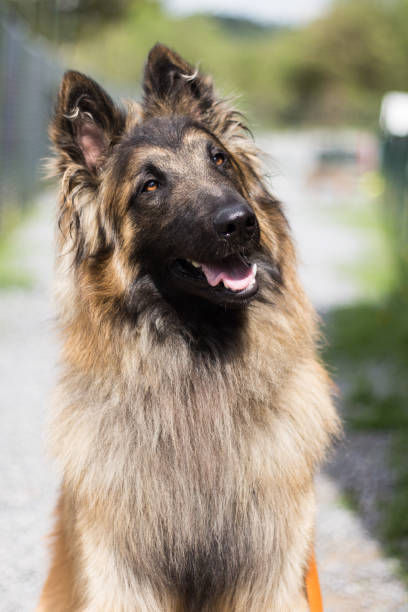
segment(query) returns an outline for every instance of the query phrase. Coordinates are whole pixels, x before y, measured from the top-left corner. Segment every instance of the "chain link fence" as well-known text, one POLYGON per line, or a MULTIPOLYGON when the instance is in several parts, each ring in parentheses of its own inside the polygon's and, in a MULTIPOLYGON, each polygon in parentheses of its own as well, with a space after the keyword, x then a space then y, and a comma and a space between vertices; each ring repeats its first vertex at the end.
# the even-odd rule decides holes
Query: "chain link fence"
POLYGON ((52 55, 46 44, 37 39, 33 39, 26 27, 0 6, 0 220, 6 206, 24 207, 30 200, 39 186, 42 177, 41 162, 48 153, 48 142, 47 129, 62 68, 52 55))

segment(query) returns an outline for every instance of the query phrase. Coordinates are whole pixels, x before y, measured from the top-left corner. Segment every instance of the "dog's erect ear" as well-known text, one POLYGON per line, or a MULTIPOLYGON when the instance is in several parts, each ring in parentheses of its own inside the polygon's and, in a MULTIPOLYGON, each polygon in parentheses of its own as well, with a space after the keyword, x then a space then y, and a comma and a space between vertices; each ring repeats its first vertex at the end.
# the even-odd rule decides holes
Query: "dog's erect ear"
POLYGON ((89 171, 95 171, 102 162, 111 145, 117 140, 123 130, 125 121, 123 112, 117 108, 107 93, 93 80, 78 72, 68 71, 64 75, 59 92, 55 115, 50 130, 50 136, 60 156, 59 165, 62 171, 70 160, 85 166, 89 171))
POLYGON ((173 112, 185 112, 197 110, 204 113, 214 104, 214 91, 211 79, 201 74, 176 53, 165 46, 157 43, 150 51, 145 69, 143 86, 145 95, 144 100, 145 112, 147 116, 160 113, 167 109, 173 112))

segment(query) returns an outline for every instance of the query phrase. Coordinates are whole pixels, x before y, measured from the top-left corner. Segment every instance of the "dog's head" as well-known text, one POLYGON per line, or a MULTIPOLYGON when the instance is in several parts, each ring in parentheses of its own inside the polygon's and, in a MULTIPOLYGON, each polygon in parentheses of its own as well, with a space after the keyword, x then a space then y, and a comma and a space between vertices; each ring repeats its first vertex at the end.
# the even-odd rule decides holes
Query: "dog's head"
POLYGON ((241 306, 271 290, 280 290, 282 282, 282 251, 293 258, 285 221, 278 204, 269 194, 263 183, 256 150, 237 112, 229 108, 227 102, 216 97, 211 80, 196 71, 175 53, 161 45, 156 45, 149 54, 144 76, 144 99, 140 105, 131 104, 126 112, 117 107, 103 89, 92 80, 77 72, 66 72, 62 83, 51 134, 58 155, 57 162, 58 171, 63 177, 63 195, 60 214, 61 239, 84 286, 93 287, 93 295, 102 295, 105 302, 114 300, 116 308, 136 309, 150 290, 169 300, 183 300, 188 296, 227 307, 241 306))

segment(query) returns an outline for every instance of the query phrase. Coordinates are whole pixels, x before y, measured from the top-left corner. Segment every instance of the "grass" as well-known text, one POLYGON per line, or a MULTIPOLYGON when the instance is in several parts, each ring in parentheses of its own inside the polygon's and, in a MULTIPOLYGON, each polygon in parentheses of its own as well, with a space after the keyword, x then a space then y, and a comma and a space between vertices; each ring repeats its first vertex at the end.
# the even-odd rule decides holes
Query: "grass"
POLYGON ((347 510, 354 512, 358 511, 358 502, 354 492, 350 490, 343 490, 339 498, 340 505, 347 510))
POLYGON ((350 277, 354 278, 356 282, 370 301, 391 293, 398 283, 396 254, 394 247, 394 230, 384 209, 384 191, 381 185, 376 193, 367 189, 368 175, 376 176, 380 173, 369 172, 364 174, 360 179, 357 192, 360 196, 358 203, 351 203, 345 202, 335 209, 331 208, 326 213, 335 218, 339 225, 347 226, 352 232, 357 232, 365 242, 365 256, 361 260, 353 262, 352 266, 346 264, 342 271, 350 277))
MULTIPOLYGON (((367 249, 363 260, 358 262, 351 272, 361 287, 367 288, 365 302, 334 308, 326 316, 326 337, 325 357, 342 389, 343 407, 346 426, 349 430, 387 432, 391 434, 391 452, 389 458, 389 466, 396 480, 392 497, 380 501, 382 523, 379 528, 381 538, 387 551, 400 559, 404 576, 408 581, 408 336, 408 264, 403 268, 397 247, 396 230, 384 204, 387 199, 378 177, 370 176, 370 180, 376 179, 376 197, 368 197, 357 206, 345 206, 337 212, 339 223, 358 230, 363 239, 367 239, 367 249)), ((358 505, 358 491, 352 492, 352 500, 348 490, 345 494, 352 506, 358 505)))
POLYGON ((403 570, 408 583, 408 468, 407 464, 408 432, 406 426, 396 437, 394 444, 391 460, 396 469, 398 481, 395 495, 386 508, 384 530, 386 536, 389 543, 391 552, 401 558, 403 565, 403 570))
POLYGON ((0 245, 0 290, 8 290, 18 288, 29 289, 33 286, 33 281, 30 275, 24 268, 22 261, 21 245, 18 240, 18 231, 21 225, 29 214, 29 209, 23 212, 16 208, 7 207, 1 214, 0 245))
POLYGON ((403 293, 394 293, 380 304, 361 304, 334 309, 327 317, 327 337, 326 360, 337 374, 337 378, 346 381, 343 397, 346 424, 350 429, 362 431, 388 431, 394 433, 390 465, 396 475, 396 487, 392 498, 381 502, 383 518, 381 534, 389 553, 398 556, 408 578, 408 464, 407 459, 408 437, 408 297, 403 293))

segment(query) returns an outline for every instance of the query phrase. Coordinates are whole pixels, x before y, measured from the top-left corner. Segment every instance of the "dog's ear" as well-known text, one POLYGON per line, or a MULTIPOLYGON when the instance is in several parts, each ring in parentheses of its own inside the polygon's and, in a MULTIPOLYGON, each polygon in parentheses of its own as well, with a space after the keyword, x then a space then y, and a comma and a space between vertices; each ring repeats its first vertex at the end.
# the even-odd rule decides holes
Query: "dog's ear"
POLYGON ((212 81, 209 77, 202 75, 176 53, 165 46, 157 43, 150 51, 144 73, 144 99, 145 115, 161 114, 166 111, 177 112, 199 111, 204 114, 214 103, 214 91, 212 81))
POLYGON ((118 138, 123 130, 125 121, 123 112, 115 105, 109 95, 92 79, 76 71, 67 71, 64 76, 61 84, 54 118, 50 128, 50 136, 59 155, 58 165, 60 170, 64 170, 67 164, 72 161, 82 165, 91 172, 95 172, 101 164, 110 147, 118 138))

